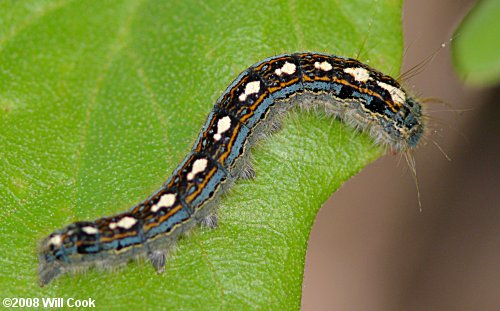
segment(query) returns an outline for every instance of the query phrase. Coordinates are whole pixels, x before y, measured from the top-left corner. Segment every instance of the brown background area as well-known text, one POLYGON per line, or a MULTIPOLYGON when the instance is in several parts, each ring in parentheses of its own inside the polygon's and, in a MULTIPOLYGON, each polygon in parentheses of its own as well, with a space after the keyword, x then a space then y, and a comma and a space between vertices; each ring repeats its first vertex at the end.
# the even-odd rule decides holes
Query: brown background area
MULTIPOLYGON (((446 101, 451 107, 432 103, 428 104, 433 129, 427 142, 415 153, 423 208, 423 212, 419 212, 415 185, 403 160, 399 163, 399 157, 388 155, 370 166, 343 186, 320 211, 312 231, 306 261, 302 306, 304 310, 500 310, 500 168, 498 155, 500 150, 500 123, 499 88, 475 89, 463 87, 452 70, 450 47, 440 50, 431 64, 407 83, 419 93, 446 101), (447 159, 431 141, 435 140, 451 159, 447 159)), ((451 38, 454 30, 474 2, 469 0, 409 0, 405 3, 403 20, 407 50, 402 72, 421 62, 440 48, 441 44, 451 38)))

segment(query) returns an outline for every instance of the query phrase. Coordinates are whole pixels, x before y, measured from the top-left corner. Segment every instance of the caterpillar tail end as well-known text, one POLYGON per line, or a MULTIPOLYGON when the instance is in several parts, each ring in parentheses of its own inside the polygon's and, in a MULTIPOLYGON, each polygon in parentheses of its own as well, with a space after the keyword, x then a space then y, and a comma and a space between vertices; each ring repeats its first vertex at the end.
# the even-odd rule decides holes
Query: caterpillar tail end
POLYGON ((58 276, 63 273, 63 272, 59 263, 53 262, 49 263, 47 262, 44 261, 40 262, 38 274, 40 287, 43 287, 52 281, 52 280, 58 276))

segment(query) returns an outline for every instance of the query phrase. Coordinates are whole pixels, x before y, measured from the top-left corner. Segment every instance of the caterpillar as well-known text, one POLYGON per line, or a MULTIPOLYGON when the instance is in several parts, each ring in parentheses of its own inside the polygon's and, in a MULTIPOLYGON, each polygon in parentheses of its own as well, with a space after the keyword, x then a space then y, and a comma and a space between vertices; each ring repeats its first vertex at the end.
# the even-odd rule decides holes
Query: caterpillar
POLYGON ((238 178, 251 178, 254 173, 248 159, 251 146, 257 141, 278 129, 282 114, 291 109, 317 109, 371 135, 376 143, 396 152, 406 152, 416 147, 423 135, 425 124, 420 103, 406 92, 396 80, 354 59, 319 53, 305 52, 279 55, 262 60, 242 72, 227 88, 216 102, 190 152, 160 189, 143 201, 125 212, 93 221, 79 221, 57 230, 41 241, 38 249, 40 286, 44 286, 61 274, 95 266, 102 267, 124 264, 132 259, 147 258, 159 273, 164 270, 168 250, 181 235, 197 224, 213 227, 218 227, 215 212, 218 200, 238 178))

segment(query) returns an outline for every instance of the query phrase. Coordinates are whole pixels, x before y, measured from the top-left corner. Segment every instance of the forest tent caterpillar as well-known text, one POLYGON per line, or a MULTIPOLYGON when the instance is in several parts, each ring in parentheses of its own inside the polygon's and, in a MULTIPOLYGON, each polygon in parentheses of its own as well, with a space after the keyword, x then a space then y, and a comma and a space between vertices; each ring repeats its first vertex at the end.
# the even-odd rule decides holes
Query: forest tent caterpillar
POLYGON ((406 152, 416 147, 424 132, 424 125, 420 103, 406 93, 395 79, 385 75, 357 60, 319 53, 297 53, 274 56, 257 63, 244 71, 231 83, 215 104, 191 151, 163 186, 147 199, 125 212, 93 221, 76 222, 51 234, 41 242, 39 249, 39 278, 42 286, 63 273, 93 266, 106 267, 127 262, 133 258, 147 257, 159 273, 163 271, 168 250, 180 235, 199 222, 214 228, 218 225, 214 212, 217 200, 238 178, 252 176, 253 172, 248 160, 250 149, 253 143, 278 127, 281 114, 295 107, 304 109, 319 108, 327 114, 370 134, 377 143, 397 152, 406 152))

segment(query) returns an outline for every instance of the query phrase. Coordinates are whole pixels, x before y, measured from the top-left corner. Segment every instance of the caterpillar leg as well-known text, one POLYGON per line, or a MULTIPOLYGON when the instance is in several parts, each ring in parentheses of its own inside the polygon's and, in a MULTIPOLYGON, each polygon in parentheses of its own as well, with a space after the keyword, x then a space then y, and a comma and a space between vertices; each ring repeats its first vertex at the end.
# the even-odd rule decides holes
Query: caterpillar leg
POLYGON ((242 169, 239 175, 239 178, 244 179, 254 179, 256 174, 252 164, 247 160, 242 169))
POLYGON ((214 214, 212 214, 207 216, 200 221, 201 225, 201 226, 206 227, 212 229, 214 229, 218 227, 218 219, 216 215, 214 214))
POLYGON ((162 251, 156 250, 148 253, 148 258, 155 269, 156 269, 157 273, 161 273, 164 271, 164 267, 166 262, 167 251, 162 251))

